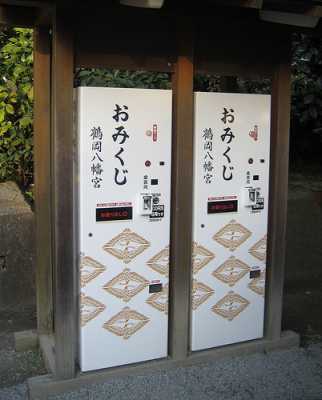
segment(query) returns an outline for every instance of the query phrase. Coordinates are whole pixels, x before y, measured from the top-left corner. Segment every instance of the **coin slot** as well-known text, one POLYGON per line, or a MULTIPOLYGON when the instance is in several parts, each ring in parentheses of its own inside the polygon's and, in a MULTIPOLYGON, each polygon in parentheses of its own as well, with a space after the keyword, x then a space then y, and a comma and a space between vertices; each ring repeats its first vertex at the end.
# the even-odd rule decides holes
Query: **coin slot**
POLYGON ((157 293, 162 292, 162 284, 160 283, 156 284, 153 284, 149 285, 149 293, 157 293))

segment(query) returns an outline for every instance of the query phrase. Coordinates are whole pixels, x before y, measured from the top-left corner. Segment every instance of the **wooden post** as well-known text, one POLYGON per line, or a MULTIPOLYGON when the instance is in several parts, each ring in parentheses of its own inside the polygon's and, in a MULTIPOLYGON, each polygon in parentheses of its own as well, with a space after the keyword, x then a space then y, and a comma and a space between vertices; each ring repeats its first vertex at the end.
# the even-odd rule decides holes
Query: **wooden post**
MULTIPOLYGON (((283 60, 277 61, 273 75, 272 88, 271 133, 271 150, 270 199, 268 222, 268 252, 266 306, 266 313, 265 330, 266 338, 272 340, 279 340, 281 333, 282 305, 283 295, 284 273, 286 238, 287 208, 288 193, 289 141, 290 113, 291 89, 291 85, 290 62, 287 56, 290 53, 287 47, 283 53, 283 60)), ((289 45, 290 41, 286 43, 289 45)))
POLYGON ((50 65, 51 61, 50 36, 48 27, 35 27, 34 32, 34 149, 35 208, 36 228, 36 266, 37 312, 38 334, 45 334, 51 333, 53 328, 53 310, 52 287, 52 229, 51 206, 51 149, 50 126, 51 122, 50 107, 50 76, 51 70, 50 65))
POLYGON ((73 77, 74 61, 72 21, 61 9, 57 7, 53 29, 53 75, 52 79, 53 97, 53 156, 54 184, 53 203, 55 232, 54 233, 54 259, 55 269, 54 273, 55 291, 55 338, 56 376, 60 379, 69 379, 75 377, 75 370, 77 331, 76 326, 77 314, 76 269, 74 213, 74 160, 73 109, 73 77))
POLYGON ((177 360, 183 359, 187 357, 189 345, 190 305, 191 267, 192 232, 192 185, 193 163, 193 115, 194 111, 193 92, 193 76, 194 72, 193 63, 193 27, 190 21, 183 21, 179 29, 179 42, 178 55, 173 80, 173 94, 174 98, 173 109, 173 160, 172 169, 173 173, 172 182, 172 205, 170 267, 171 271, 170 280, 170 297, 171 301, 170 314, 170 321, 169 350, 172 357, 177 360))

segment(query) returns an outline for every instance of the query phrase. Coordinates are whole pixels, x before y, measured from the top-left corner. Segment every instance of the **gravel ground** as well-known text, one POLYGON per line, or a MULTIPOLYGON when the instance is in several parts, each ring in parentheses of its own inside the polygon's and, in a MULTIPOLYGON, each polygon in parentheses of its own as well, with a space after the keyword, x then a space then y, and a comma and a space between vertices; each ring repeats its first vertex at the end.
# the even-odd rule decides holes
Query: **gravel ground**
MULTIPOLYGON (((159 399, 174 400, 246 400, 253 399, 260 400, 277 399, 288 400, 322 400, 322 344, 315 344, 304 348, 275 352, 267 354, 258 354, 213 362, 200 365, 143 375, 112 379, 108 383, 93 385, 61 395, 51 396, 49 400, 155 400, 159 399)), ((0 400, 27 400, 27 389, 25 384, 21 384, 14 387, 0 390, 0 400)))
MULTIPOLYGON (((14 347, 13 333, 7 334, 0 334, 0 388, 7 387, 25 382, 27 378, 36 375, 45 374, 46 372, 39 351, 35 351, 15 352, 14 347)), ((1 394, 0 397, 2 400, 1 394)))

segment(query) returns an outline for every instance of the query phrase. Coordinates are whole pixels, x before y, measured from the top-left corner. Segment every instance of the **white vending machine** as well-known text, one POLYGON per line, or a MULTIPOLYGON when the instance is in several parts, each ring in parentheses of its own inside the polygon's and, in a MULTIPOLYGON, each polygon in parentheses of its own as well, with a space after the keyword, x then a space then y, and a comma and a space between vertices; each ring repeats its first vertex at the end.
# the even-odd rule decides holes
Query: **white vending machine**
POLYGON ((79 252, 80 334, 80 371, 88 371, 166 357, 168 353, 168 295, 171 171, 172 91, 164 90, 81 87, 76 90, 78 137, 79 252))
POLYGON ((191 349, 195 351, 263 337, 265 288, 266 249, 268 204, 270 141, 270 95, 211 93, 197 93, 195 96, 194 162, 194 193, 192 285, 191 314, 191 349))

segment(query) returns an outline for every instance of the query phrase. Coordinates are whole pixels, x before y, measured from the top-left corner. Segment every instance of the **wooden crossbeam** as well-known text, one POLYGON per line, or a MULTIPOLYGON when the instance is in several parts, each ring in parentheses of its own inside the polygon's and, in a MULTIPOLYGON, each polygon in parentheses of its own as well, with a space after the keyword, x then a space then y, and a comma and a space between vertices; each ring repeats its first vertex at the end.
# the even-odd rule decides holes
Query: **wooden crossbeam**
POLYGON ((34 27, 35 23, 38 13, 38 9, 31 7, 21 7, 2 5, 0 8, 0 25, 20 27, 34 27))
POLYGON ((220 6, 231 7, 237 7, 248 8, 261 9, 263 5, 263 0, 216 0, 212 1, 212 4, 220 6))
POLYGON ((322 6, 312 6, 314 7, 310 7, 305 13, 306 15, 318 17, 322 17, 322 6))

